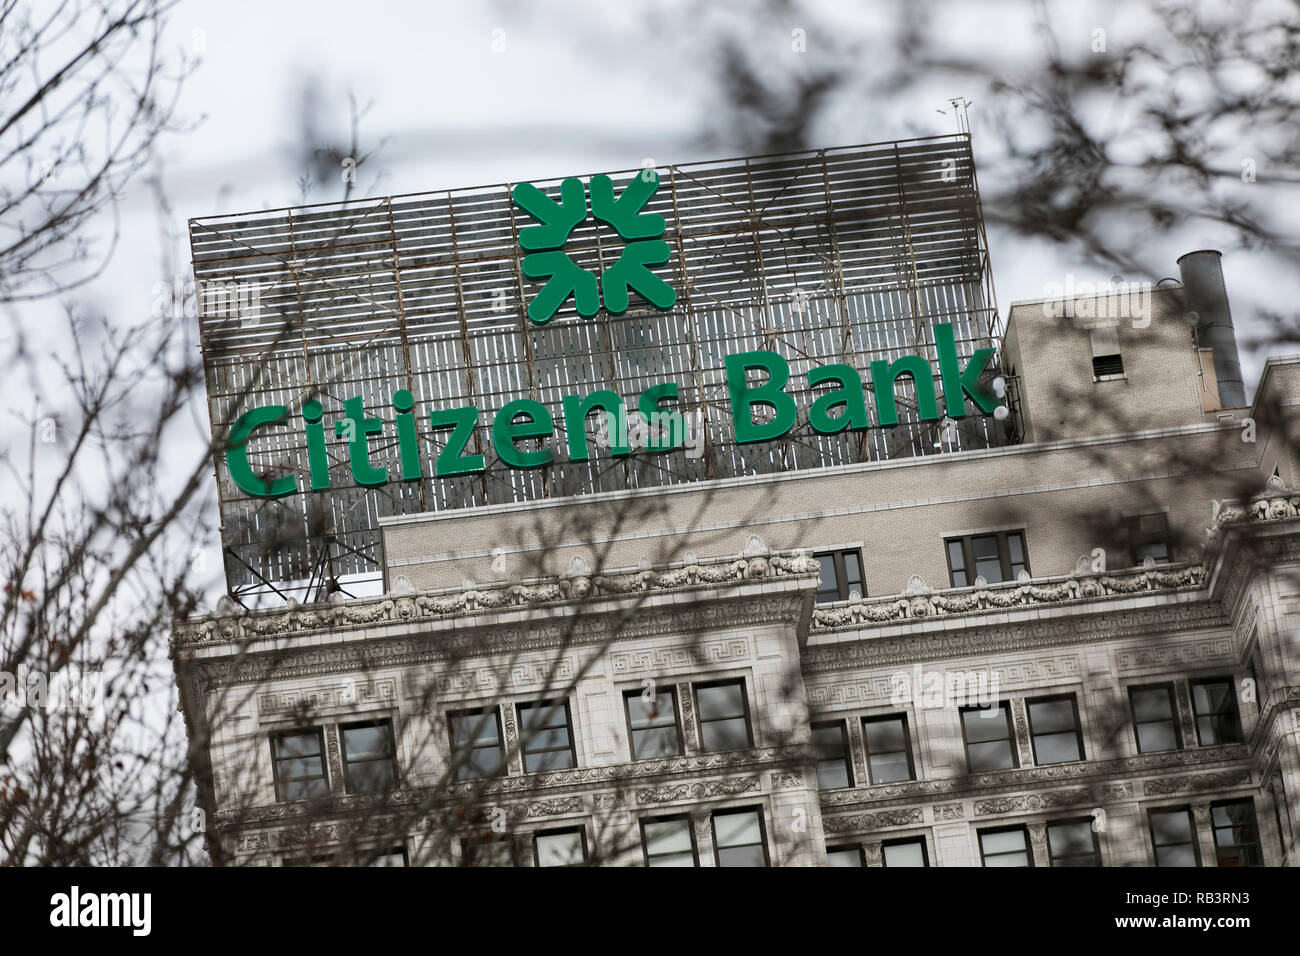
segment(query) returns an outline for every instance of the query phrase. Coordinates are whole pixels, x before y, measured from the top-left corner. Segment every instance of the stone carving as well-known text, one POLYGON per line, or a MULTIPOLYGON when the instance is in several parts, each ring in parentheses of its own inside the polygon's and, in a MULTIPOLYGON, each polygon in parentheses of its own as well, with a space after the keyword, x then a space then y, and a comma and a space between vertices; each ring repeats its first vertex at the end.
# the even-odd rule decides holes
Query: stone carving
POLYGON ((760 791, 759 777, 748 777, 702 782, 671 784, 642 789, 636 792, 637 805, 644 805, 689 799, 715 798, 760 791))
POLYGON ((1008 796, 974 801, 974 815, 979 816, 997 815, 1011 813, 1022 813, 1064 807, 1070 807, 1092 802, 1092 794, 1089 788, 1081 788, 1072 790, 1050 791, 1035 794, 1008 796))
POLYGON ((853 815, 823 818, 823 827, 826 833, 840 834, 867 831, 878 829, 923 823, 923 814, 921 808, 906 808, 897 810, 887 810, 853 815))
POLYGON ((801 773, 793 772, 773 772, 771 779, 771 790, 776 791, 802 789, 807 786, 801 773))
POLYGON ((1144 783, 1144 793, 1148 796, 1156 796, 1169 795, 1192 791, 1230 787, 1250 782, 1251 776, 1249 769, 1242 768, 1226 771, 1194 774, 1177 777, 1166 777, 1149 780, 1144 783))
POLYGON ((171 640, 174 647, 208 643, 234 642, 261 636, 280 636, 391 622, 458 616, 517 607, 545 607, 588 596, 613 595, 740 582, 754 578, 777 576, 810 576, 819 572, 819 565, 804 551, 773 555, 760 541, 761 549, 748 544, 746 555, 657 569, 645 564, 634 572, 593 576, 587 563, 576 555, 570 562, 568 574, 556 580, 526 585, 516 580, 500 586, 481 586, 467 577, 460 589, 422 592, 408 590, 397 581, 392 591, 383 597, 349 600, 337 591, 326 604, 300 605, 291 599, 283 609, 250 611, 229 600, 220 601, 215 613, 176 624, 171 640))
POLYGON ((964 808, 962 804, 958 803, 938 805, 934 807, 934 817, 935 821, 943 821, 958 820, 964 818, 964 808))

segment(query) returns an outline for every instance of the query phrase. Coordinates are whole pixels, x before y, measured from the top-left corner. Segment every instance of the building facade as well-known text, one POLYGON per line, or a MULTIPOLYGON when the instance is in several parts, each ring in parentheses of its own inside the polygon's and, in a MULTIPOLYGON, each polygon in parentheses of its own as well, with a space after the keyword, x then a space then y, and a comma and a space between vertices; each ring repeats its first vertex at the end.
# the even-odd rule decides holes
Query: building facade
POLYGON ((177 623, 172 650, 215 862, 263 865, 346 862, 422 865, 694 865, 1001 866, 1294 865, 1300 813, 1300 426, 1300 356, 1269 359, 1250 407, 1231 407, 1236 356, 1203 345, 1183 283, 1153 289, 1138 321, 1091 295, 1060 302, 1015 302, 1000 349, 1022 430, 1015 445, 381 519, 383 595, 248 611, 225 599, 214 613, 177 623))

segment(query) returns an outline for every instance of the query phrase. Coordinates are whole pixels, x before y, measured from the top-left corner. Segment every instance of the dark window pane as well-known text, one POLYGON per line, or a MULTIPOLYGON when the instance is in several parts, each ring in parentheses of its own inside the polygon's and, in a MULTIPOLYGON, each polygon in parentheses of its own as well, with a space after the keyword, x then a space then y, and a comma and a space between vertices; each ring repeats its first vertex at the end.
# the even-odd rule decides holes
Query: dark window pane
POLYGON ((1091 819, 1049 824, 1047 830, 1049 854, 1053 866, 1098 866, 1099 862, 1096 857, 1096 847, 1091 819))
POLYGON ((320 754, 320 734, 315 731, 306 733, 288 734, 280 735, 276 740, 276 757, 294 757, 320 754))
POLYGON ((1139 752, 1156 752, 1179 749, 1179 743, 1171 685, 1131 689, 1130 697, 1139 752))
POLYGON ((1190 812, 1185 809, 1151 811, 1149 816, 1157 867, 1193 867, 1198 865, 1195 846, 1195 834, 1190 812))
POLYGON ((820 566, 820 576, 818 590, 818 598, 830 601, 839 600, 839 584, 836 573, 835 558, 834 553, 826 553, 814 555, 820 566))
POLYGON ((705 720, 741 716, 745 714, 743 688, 738 682, 720 685, 701 686, 697 690, 700 717, 705 720))
POLYGON ((972 539, 972 552, 975 564, 975 573, 977 577, 982 577, 990 584, 1002 582, 1003 578, 1002 565, 998 547, 998 538, 994 535, 977 537, 972 539))
POLYGON ((847 848, 832 848, 827 850, 828 865, 832 867, 863 867, 861 851, 856 847, 847 848))
POLYGON ((748 727, 744 717, 727 720, 718 720, 701 723, 701 738, 704 751, 716 751, 747 748, 749 744, 748 727))
POLYGON ((562 702, 539 702, 518 705, 521 730, 521 747, 525 773, 570 769, 576 766, 576 756, 573 749, 567 706, 562 702))
POLYGON ((1192 695, 1198 733, 1198 741, 1203 746, 1240 742, 1242 738, 1233 683, 1228 679, 1192 683, 1192 695))
POLYGON ((1047 700, 1027 701, 1027 709, 1035 758, 1035 762, 1042 765, 1080 760, 1084 758, 1081 750, 1073 697, 1047 700))
POLYGON ((845 572, 845 597, 849 596, 855 589, 860 596, 864 596, 865 592, 859 554, 855 551, 845 551, 843 557, 845 572))
POLYGON ((963 587, 969 584, 965 570, 965 563, 963 551, 963 543, 961 539, 948 541, 947 546, 953 587, 963 587))

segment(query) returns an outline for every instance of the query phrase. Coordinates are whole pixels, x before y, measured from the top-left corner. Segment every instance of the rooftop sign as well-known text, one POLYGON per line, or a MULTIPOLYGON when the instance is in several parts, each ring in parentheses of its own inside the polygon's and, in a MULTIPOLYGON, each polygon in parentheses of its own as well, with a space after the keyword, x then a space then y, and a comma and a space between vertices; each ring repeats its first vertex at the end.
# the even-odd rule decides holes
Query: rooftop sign
POLYGON ((233 460, 223 447, 215 459, 228 573, 236 587, 378 571, 377 526, 380 517, 862 462, 1004 443, 1007 438, 976 393, 992 375, 998 330, 969 138, 958 135, 249 213, 192 220, 190 227, 211 422, 218 445, 242 436, 233 460), (940 366, 947 334, 959 370, 969 371, 967 415, 937 421, 936 396, 956 394, 940 366), (250 491, 289 477, 302 493, 270 497, 250 491), (680 416, 656 430, 644 410, 680 416), (834 410, 827 395, 850 392, 834 410))

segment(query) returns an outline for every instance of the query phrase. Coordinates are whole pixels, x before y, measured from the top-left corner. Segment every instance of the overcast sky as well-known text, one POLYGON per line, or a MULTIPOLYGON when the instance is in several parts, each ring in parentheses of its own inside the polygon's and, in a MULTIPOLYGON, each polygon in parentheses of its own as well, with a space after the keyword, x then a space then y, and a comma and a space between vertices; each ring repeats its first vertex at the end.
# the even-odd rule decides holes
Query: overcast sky
MULTIPOLYGON (((179 113, 197 126, 163 142, 160 170, 172 206, 173 254, 188 276, 187 218, 299 204, 303 198, 299 178, 308 171, 301 144, 312 126, 341 141, 346 137, 349 91, 367 108, 361 127, 363 149, 378 150, 358 175, 361 197, 567 176, 736 155, 744 150, 712 84, 718 40, 726 31, 751 30, 749 42, 776 85, 806 69, 834 41, 861 40, 860 70, 869 77, 877 59, 884 70, 890 50, 879 47, 894 7, 888 4, 813 3, 811 14, 749 22, 744 7, 732 3, 648 2, 443 2, 183 0, 169 16, 169 41, 201 60, 182 92, 179 113), (792 49, 793 30, 806 31, 806 51, 792 49)), ((893 97, 859 96, 852 88, 826 105, 811 133, 824 148, 956 131, 947 99, 968 95, 975 154, 987 205, 996 165, 986 93, 924 78, 893 97)), ((146 316, 163 273, 157 214, 147 189, 139 183, 122 206, 122 244, 107 273, 86 290, 83 299, 109 316, 146 316)), ((990 228, 991 261, 1002 316, 1014 300, 1041 298, 1070 272, 1080 279, 1107 281, 1115 270, 1072 259, 1064 248, 1024 242, 990 228)), ((933 28, 955 45, 987 47, 990 63, 1004 67, 1038 48, 1031 3, 991 3, 950 6, 933 28)), ((1225 272, 1238 328, 1250 328, 1253 303, 1300 293, 1295 276, 1271 276, 1244 252, 1225 257, 1225 272)), ((1067 43, 1085 44, 1098 23, 1119 34, 1144 28, 1121 3, 1055 3, 1067 43)), ((1176 255, 1218 243, 1218 236, 1151 235, 1152 277, 1177 276, 1176 255)), ((309 203, 339 198, 338 174, 306 195, 309 203)), ((1263 356, 1242 355, 1248 393, 1253 395, 1263 356)), ((206 440, 207 413, 197 402, 192 418, 195 441, 206 440)), ((1113 115, 1119 103, 1100 106, 1113 115)))

